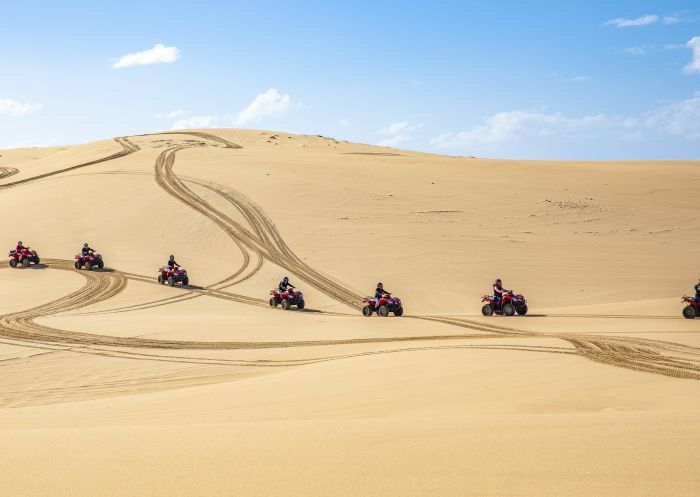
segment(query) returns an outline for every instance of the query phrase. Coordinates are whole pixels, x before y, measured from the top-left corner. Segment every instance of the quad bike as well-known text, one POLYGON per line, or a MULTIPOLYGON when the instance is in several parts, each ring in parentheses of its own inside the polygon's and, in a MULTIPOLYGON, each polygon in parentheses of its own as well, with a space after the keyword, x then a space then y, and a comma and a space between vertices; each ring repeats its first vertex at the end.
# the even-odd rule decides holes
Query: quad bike
POLYGON ((292 305, 295 305, 299 310, 304 309, 305 303, 302 292, 293 290, 280 291, 279 289, 272 289, 270 292, 270 298, 269 303, 272 308, 281 305, 284 310, 289 310, 292 305))
POLYGON ((683 316, 688 319, 693 319, 700 316, 700 300, 697 296, 695 297, 683 296, 682 301, 683 302, 688 304, 682 311, 683 316))
POLYGON ((527 302, 523 295, 515 294, 511 291, 505 291, 500 302, 493 295, 484 295, 481 301, 485 303, 482 308, 482 314, 485 316, 490 316, 496 314, 507 316, 512 316, 516 314, 523 315, 527 314, 528 310, 527 302))
POLYGON ((382 317, 387 317, 392 311, 396 317, 402 316, 404 311, 400 298, 391 296, 391 294, 385 294, 377 303, 373 297, 364 297, 363 300, 364 305, 362 312, 365 317, 371 317, 375 312, 382 317))
POLYGON ((189 284, 189 278, 186 270, 182 268, 170 268, 167 266, 159 268, 158 283, 163 284, 168 284, 172 287, 179 283, 185 286, 189 284))
POLYGON ((97 253, 90 253, 86 255, 79 254, 75 256, 75 268, 79 270, 84 266, 85 270, 91 271, 90 270, 95 268, 104 269, 104 263, 101 255, 97 253))
POLYGON ((28 248, 26 250, 19 252, 13 249, 9 253, 10 258, 9 263, 10 267, 15 268, 19 265, 25 268, 29 267, 30 263, 39 264, 40 260, 39 256, 37 252, 28 248))

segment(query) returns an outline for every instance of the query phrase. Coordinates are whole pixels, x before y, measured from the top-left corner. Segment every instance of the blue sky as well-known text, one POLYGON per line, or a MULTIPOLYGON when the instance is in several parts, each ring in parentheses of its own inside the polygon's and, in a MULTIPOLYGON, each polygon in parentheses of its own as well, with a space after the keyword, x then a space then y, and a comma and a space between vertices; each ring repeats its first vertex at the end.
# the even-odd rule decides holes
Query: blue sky
POLYGON ((180 127, 240 127, 289 131, 454 155, 534 159, 700 159, 700 2, 688 1, 390 2, 278 2, 129 2, 21 2, 0 0, 0 148, 65 144, 180 127))

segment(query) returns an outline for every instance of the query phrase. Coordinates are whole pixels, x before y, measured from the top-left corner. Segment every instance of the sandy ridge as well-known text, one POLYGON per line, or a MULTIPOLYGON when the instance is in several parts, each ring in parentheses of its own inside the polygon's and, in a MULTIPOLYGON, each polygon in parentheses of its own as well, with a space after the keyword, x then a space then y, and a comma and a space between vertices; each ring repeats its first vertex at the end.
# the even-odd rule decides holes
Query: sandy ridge
MULTIPOLYGON (((263 257, 283 266, 341 302, 358 309, 361 297, 339 283, 307 266, 287 246, 274 224, 263 211, 243 195, 221 185, 192 178, 179 178, 173 171, 176 153, 194 145, 186 144, 171 147, 160 154, 155 164, 156 182, 170 194, 215 222, 236 242, 244 254, 251 250, 260 256, 258 265, 249 276, 259 269, 263 257), (217 193, 242 214, 252 228, 246 228, 206 202, 186 186, 186 182, 197 184, 217 193)), ((484 335, 445 335, 410 337, 385 337, 339 340, 269 342, 217 342, 177 341, 111 337, 84 333, 62 331, 34 323, 33 319, 55 313, 78 309, 109 298, 124 289, 128 278, 155 283, 147 276, 114 272, 80 273, 88 280, 83 289, 44 305, 0 318, 0 334, 9 339, 78 345, 136 348, 181 349, 252 349, 396 342, 485 338, 484 335)), ((679 378, 700 379, 700 349, 673 343, 633 338, 622 338, 597 335, 542 333, 527 331, 460 318, 433 316, 414 316, 419 319, 429 320, 502 336, 538 337, 559 338, 572 344, 578 355, 600 363, 679 378)), ((243 266, 232 275, 193 296, 206 295, 254 305, 265 305, 264 301, 219 290, 218 286, 229 285, 247 268, 250 258, 245 256, 243 266)), ((140 149, 127 138, 116 138, 124 150, 104 158, 4 185, 8 187, 124 156, 140 149)), ((214 141, 228 148, 242 148, 210 133, 190 132, 163 133, 166 134, 189 134, 214 141)), ((49 267, 72 271, 72 261, 49 261, 49 267)), ((159 305, 179 298, 171 297, 147 305, 159 305)), ((353 355, 318 358, 313 360, 329 360, 353 355)), ((600 315, 596 317, 625 318, 629 316, 600 315)), ((119 309, 143 308, 144 303, 119 309)), ((259 365, 267 361, 254 361, 259 365)))

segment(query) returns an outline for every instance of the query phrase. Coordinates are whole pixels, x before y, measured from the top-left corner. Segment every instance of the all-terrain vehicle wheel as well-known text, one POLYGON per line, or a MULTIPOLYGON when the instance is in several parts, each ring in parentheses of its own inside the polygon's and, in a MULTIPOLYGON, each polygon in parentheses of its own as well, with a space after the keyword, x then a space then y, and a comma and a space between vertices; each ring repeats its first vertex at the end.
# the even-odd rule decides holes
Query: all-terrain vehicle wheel
POLYGON ((387 306, 385 305, 381 305, 378 311, 379 316, 383 317, 387 317, 389 315, 389 311, 387 306))
POLYGON ((35 264, 38 264, 36 265, 40 264, 40 259, 37 255, 35 258, 35 264))
POLYGON ((81 265, 79 261, 75 261, 74 266, 76 270, 80 270, 81 269, 81 265))
POLYGON ((394 311, 394 315, 398 317, 402 316, 404 311, 402 306, 400 306, 394 311))
POLYGON ((88 271, 92 270, 92 263, 90 261, 86 261, 85 264, 85 270, 88 271))
POLYGON ((285 298, 286 299, 282 299, 281 304, 282 308, 286 311, 287 309, 288 311, 290 307, 290 303, 289 300, 285 298))
POLYGON ((14 259, 10 259, 9 262, 10 267, 12 268, 16 268, 17 266, 17 261, 14 259))
POLYGON ((187 277, 184 277, 182 282, 185 286, 189 285, 189 277, 185 276, 187 277))
POLYGON ((157 280, 159 284, 164 284, 165 282, 162 275, 158 275, 158 276, 157 280))
POLYGON ((488 304, 487 304, 482 307, 482 314, 485 316, 492 316, 494 311, 492 306, 488 304))
POLYGON ((167 281, 168 281, 169 286, 174 287, 175 285, 175 281, 174 277, 170 276, 167 281))
POLYGON ((100 269, 104 269, 104 264, 103 260, 99 260, 98 263, 98 268, 100 269))
POLYGON ((517 314, 522 315, 526 315, 528 311, 528 306, 526 305, 522 305, 524 306, 517 307, 516 310, 517 314))
POLYGON ((367 317, 371 317, 373 313, 373 311, 371 307, 369 305, 365 305, 362 310, 363 316, 367 317))
POLYGON ((26 258, 22 260, 22 265, 25 269, 26 268, 30 266, 30 262, 29 258, 26 258))
POLYGON ((277 303, 275 299, 274 298, 270 298, 269 303, 270 307, 277 307, 277 303))
POLYGON ((508 303, 503 306, 503 315, 506 316, 511 316, 515 315, 515 308, 512 304, 508 303))
POLYGON ((691 305, 687 305, 683 310, 683 316, 687 319, 693 319, 697 316, 697 311, 695 307, 691 305))
POLYGON ((297 305, 297 309, 303 310, 305 306, 305 302, 303 299, 299 301, 297 305))

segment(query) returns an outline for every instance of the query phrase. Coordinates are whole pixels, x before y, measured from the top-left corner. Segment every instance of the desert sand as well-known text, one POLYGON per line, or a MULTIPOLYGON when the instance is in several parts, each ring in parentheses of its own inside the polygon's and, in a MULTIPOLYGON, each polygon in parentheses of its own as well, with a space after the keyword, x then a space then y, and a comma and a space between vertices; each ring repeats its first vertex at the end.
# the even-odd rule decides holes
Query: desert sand
POLYGON ((680 297, 697 282, 700 226, 697 203, 699 162, 553 162, 496 160, 441 156, 278 132, 218 129, 131 136, 74 146, 0 151, 0 205, 3 211, 2 240, 8 251, 20 239, 40 253, 42 265, 0 270, 0 494, 11 496, 215 496, 219 495, 302 496, 700 496, 700 321, 682 318, 680 297), (529 315, 481 317, 481 299, 496 277, 528 298, 529 315), (405 303, 404 317, 362 317, 359 304, 379 280, 405 303), (270 309, 267 295, 285 273, 305 294, 307 310, 270 309), (192 286, 172 288, 156 284, 157 269, 172 255, 189 270, 192 286), (87 272, 73 269, 73 257, 86 240, 104 256, 108 270, 87 272))

